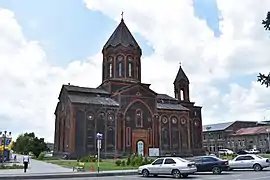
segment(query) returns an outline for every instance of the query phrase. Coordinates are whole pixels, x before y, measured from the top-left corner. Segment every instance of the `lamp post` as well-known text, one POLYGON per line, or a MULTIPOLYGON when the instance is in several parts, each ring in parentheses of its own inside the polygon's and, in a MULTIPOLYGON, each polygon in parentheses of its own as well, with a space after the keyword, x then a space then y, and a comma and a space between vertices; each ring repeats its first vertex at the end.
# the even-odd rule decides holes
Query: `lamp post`
POLYGON ((98 156, 97 154, 98 158, 97 156, 98 160, 98 165, 97 170, 98 168, 98 174, 99 172, 99 168, 100 160, 100 156, 101 142, 103 135, 101 133, 97 133, 96 136, 97 142, 98 156))
POLYGON ((270 137, 269 132, 270 134, 270 129, 268 127, 266 130, 267 134, 268 144, 268 149, 270 152, 270 137))
POLYGON ((6 141, 6 137, 7 131, 4 131, 4 135, 3 133, 2 136, 3 140, 2 138, 3 145, 2 158, 2 166, 4 166, 4 156, 6 141))

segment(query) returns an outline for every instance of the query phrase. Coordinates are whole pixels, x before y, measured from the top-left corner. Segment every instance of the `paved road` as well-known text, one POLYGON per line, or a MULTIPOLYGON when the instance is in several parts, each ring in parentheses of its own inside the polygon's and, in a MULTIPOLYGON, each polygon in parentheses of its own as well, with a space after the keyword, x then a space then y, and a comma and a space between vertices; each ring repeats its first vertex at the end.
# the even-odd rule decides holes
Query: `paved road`
MULTIPOLYGON (((224 172, 223 174, 219 175, 214 175, 210 173, 202 173, 190 176, 186 179, 195 180, 269 180, 270 178, 270 170, 266 170, 259 172, 255 172, 251 170, 252 171, 242 171, 224 172)), ((156 178, 150 177, 152 178, 144 178, 140 176, 113 176, 109 177, 98 177, 78 178, 71 178, 67 180, 87 180, 91 179, 92 180, 145 180, 149 179, 150 180, 163 180, 163 179, 167 180, 171 180, 174 178, 167 176, 160 176, 156 178)), ((57 180, 65 180, 63 179, 54 179, 57 180)))
MULTIPOLYGON (((30 161, 29 168, 27 172, 28 173, 55 173, 72 172, 72 169, 62 167, 54 164, 42 162, 37 160, 31 159, 30 161)), ((24 174, 23 170, 21 169, 14 169, 12 170, 0 170, 0 176, 4 174, 4 175, 9 174, 24 174)), ((17 156, 18 162, 22 162, 22 156, 17 156)))

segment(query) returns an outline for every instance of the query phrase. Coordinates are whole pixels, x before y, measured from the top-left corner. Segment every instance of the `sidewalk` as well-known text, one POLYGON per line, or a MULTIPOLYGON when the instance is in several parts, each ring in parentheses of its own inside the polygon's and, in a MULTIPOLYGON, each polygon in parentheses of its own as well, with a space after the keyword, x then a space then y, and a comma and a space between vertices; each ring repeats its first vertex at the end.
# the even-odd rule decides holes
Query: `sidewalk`
MULTIPOLYGON (((73 172, 73 170, 69 168, 65 168, 58 165, 53 164, 31 159, 30 162, 29 168, 25 174, 23 170, 24 169, 20 169, 0 170, 0 178, 1 180, 8 179, 8 180, 13 179, 48 179, 65 178, 86 177, 92 177, 111 176, 121 176, 134 175, 138 175, 137 170, 128 170, 106 171, 102 171, 98 173, 96 172, 73 172)), ((21 163, 15 163, 17 164, 21 164, 22 166, 22 156, 18 155, 17 157, 17 161, 21 163)))
POLYGON ((99 173, 95 172, 71 172, 47 173, 33 173, 15 174, 9 174, 3 175, 5 174, 0 174, 0 178, 1 180, 20 179, 20 180, 25 179, 55 179, 59 178, 63 179, 74 178, 93 177, 115 176, 127 176, 136 175, 138 174, 137 170, 122 170, 120 171, 104 171, 99 173))
MULTIPOLYGON (((32 159, 30 159, 29 169, 27 170, 27 174, 38 173, 59 173, 68 172, 72 172, 73 170, 69 168, 65 168, 58 165, 53 164, 40 161, 32 159)), ((23 169, 8 169, 4 170, 0 170, 0 176, 4 175, 15 174, 25 174, 23 171, 23 169)), ((15 164, 18 164, 23 165, 22 162, 22 157, 21 155, 17 155, 17 161, 20 162, 15 164)))

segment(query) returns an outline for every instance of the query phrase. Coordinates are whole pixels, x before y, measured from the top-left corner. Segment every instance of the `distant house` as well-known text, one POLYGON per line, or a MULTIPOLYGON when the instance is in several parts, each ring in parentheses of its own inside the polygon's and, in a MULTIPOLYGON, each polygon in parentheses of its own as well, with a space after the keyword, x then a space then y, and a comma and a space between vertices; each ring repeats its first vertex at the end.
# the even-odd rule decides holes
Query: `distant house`
POLYGON ((46 143, 46 144, 49 149, 49 151, 53 151, 54 147, 54 144, 52 143, 48 143, 50 142, 46 143))
POLYGON ((257 126, 257 122, 255 121, 233 121, 231 122, 227 122, 214 124, 204 125, 203 128, 203 144, 204 150, 205 150, 212 153, 217 152, 219 149, 228 148, 230 149, 231 147, 228 143, 228 138, 230 138, 230 135, 242 128, 253 127, 257 126))
POLYGON ((242 128, 238 130, 234 133, 230 135, 230 138, 228 138, 228 145, 230 145, 231 149, 236 150, 234 151, 249 149, 257 149, 261 151, 261 152, 265 152, 270 151, 269 141, 270 127, 270 126, 256 126, 258 127, 242 128))

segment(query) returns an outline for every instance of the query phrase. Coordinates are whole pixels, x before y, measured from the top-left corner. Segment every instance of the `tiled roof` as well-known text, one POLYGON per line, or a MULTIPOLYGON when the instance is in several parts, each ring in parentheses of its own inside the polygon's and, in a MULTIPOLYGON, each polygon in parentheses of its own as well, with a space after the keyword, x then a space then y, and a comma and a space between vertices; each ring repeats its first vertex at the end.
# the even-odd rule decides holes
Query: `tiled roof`
POLYGON ((103 48, 104 49, 108 48, 110 46, 115 47, 119 45, 121 45, 125 47, 132 46, 135 48, 141 49, 140 48, 138 44, 133 36, 124 22, 123 18, 120 23, 115 30, 106 43, 103 48))
POLYGON ((93 88, 83 87, 71 85, 63 85, 63 86, 67 91, 72 92, 76 92, 89 93, 106 94, 110 94, 110 93, 100 88, 93 88))
POLYGON ((189 84, 189 80, 182 68, 181 66, 180 66, 176 77, 174 81, 174 84, 182 79, 188 82, 189 84))
POLYGON ((68 96, 71 102, 74 103, 91 104, 100 105, 115 106, 119 106, 119 104, 117 102, 110 98, 109 97, 89 96, 75 95, 69 94, 68 96))
POLYGON ((157 99, 169 100, 176 101, 177 101, 177 99, 170 96, 166 94, 157 94, 157 99))
POLYGON ((233 124, 235 122, 224 122, 226 123, 221 123, 213 124, 205 125, 203 126, 203 130, 204 132, 211 131, 219 131, 224 130, 233 124))
POLYGON ((175 104, 163 103, 157 103, 157 108, 159 109, 174 110, 178 110, 187 111, 190 109, 188 109, 183 106, 179 104, 175 104))
POLYGON ((269 129, 270 131, 270 127, 264 126, 256 126, 258 127, 243 128, 240 129, 236 131, 233 135, 247 135, 260 134, 267 133, 267 129, 269 129))

